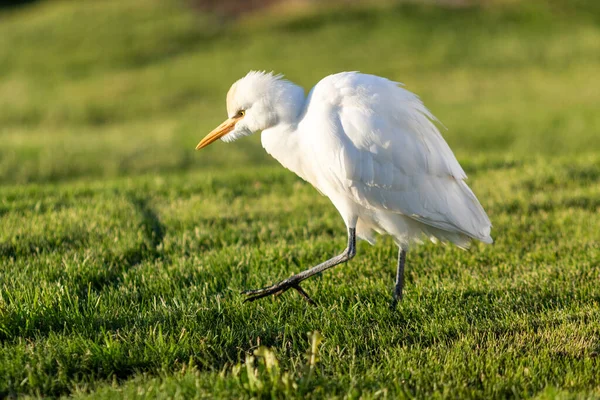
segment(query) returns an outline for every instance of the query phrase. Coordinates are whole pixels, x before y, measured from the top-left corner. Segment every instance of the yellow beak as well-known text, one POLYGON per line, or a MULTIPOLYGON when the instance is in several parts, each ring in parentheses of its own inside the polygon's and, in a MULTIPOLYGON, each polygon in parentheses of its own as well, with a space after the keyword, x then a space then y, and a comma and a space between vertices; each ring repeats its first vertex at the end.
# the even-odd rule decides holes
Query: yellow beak
POLYGON ((196 150, 199 150, 207 146, 220 138, 230 132, 234 129, 235 125, 241 117, 237 117, 230 118, 225 121, 203 138, 196 147, 196 150))

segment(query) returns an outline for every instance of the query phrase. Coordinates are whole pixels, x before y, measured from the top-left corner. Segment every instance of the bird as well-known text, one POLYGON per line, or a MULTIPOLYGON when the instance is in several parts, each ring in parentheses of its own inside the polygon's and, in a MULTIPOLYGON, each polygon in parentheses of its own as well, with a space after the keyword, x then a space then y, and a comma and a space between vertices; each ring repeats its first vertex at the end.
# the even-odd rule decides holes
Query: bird
POLYGON ((267 287, 242 292, 248 302, 294 289, 312 305, 317 305, 300 284, 311 276, 350 260, 356 255, 356 238, 374 244, 375 234, 390 235, 398 248, 395 283, 390 307, 395 308, 403 296, 405 262, 410 246, 428 239, 434 242, 449 242, 466 249, 472 240, 492 244, 490 219, 475 195, 466 182, 467 176, 437 127, 438 121, 417 95, 406 89, 403 84, 379 76, 356 72, 341 72, 324 77, 305 95, 305 90, 277 73, 262 71, 251 71, 232 85, 227 94, 226 103, 228 118, 199 142, 195 150, 200 150, 219 139, 228 143, 260 131, 263 148, 280 163, 329 198, 339 213, 347 228, 347 246, 340 254, 313 267, 267 287))

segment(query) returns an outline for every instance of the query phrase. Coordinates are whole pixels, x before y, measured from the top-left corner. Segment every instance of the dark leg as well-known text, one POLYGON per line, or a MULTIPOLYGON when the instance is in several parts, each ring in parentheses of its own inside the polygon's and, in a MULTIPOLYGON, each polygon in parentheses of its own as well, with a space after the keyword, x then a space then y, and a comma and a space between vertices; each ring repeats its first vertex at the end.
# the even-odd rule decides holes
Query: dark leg
POLYGON ((404 268, 406 256, 406 252, 400 248, 399 252, 397 270, 395 288, 393 296, 393 300, 391 308, 395 308, 398 302, 402 300, 402 294, 404 283, 404 268))
POLYGON ((242 293, 249 297, 244 302, 251 302, 270 295, 279 294, 293 288, 299 292, 311 305, 316 305, 304 290, 298 285, 303 281, 314 275, 339 264, 347 261, 354 257, 356 253, 356 247, 355 228, 348 228, 348 246, 341 254, 330 259, 316 266, 302 272, 271 286, 261 289, 246 291, 242 293))

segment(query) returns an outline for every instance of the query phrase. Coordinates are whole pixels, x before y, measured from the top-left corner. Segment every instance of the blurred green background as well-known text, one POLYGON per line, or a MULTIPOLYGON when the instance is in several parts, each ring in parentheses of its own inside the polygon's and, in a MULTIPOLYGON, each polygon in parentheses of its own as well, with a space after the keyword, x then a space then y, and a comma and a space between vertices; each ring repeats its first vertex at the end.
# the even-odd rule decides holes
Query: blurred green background
POLYGON ((230 85, 250 69, 273 70, 308 89, 325 75, 352 69, 401 81, 418 94, 448 129, 444 135, 459 157, 511 158, 591 153, 600 151, 600 88, 599 81, 600 59, 599 5, 597 1, 510 1, 397 3, 393 2, 329 2, 256 2, 248 13, 235 12, 237 2, 131 0, 94 2, 42 1, 0 10, 0 182, 23 183, 251 165, 276 165, 261 149, 258 136, 228 146, 216 145, 198 154, 192 150, 201 137, 225 117, 225 95, 230 85), (263 3, 275 3, 267 8, 258 7, 263 3))

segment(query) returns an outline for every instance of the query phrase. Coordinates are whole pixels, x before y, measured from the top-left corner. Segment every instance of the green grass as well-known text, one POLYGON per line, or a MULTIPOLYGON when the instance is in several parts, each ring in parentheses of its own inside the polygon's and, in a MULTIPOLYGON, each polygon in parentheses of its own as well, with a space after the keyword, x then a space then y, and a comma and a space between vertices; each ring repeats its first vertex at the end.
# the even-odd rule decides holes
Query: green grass
POLYGON ((211 16, 194 14, 170 2, 140 1, 118 2, 46 1, 0 13, 0 397, 16 395, 111 398, 202 397, 496 398, 519 397, 542 399, 600 397, 600 112, 600 8, 592 1, 517 2, 459 9, 409 5, 316 10, 297 15, 257 15, 221 27, 211 16), (268 157, 261 148, 258 135, 229 145, 218 143, 196 154, 195 143, 225 117, 224 98, 228 86, 250 69, 276 70, 308 88, 328 73, 357 69, 402 81, 420 96, 449 130, 443 132, 470 177, 469 182, 493 221, 494 246, 475 244, 471 250, 428 244, 410 249, 405 298, 394 313, 389 308, 397 249, 384 237, 374 247, 361 242, 356 259, 305 283, 320 307, 312 309, 295 292, 245 305, 239 290, 264 286, 332 256, 345 246, 345 227, 328 199, 268 157), (310 343, 309 331, 323 334, 322 344, 310 343))

